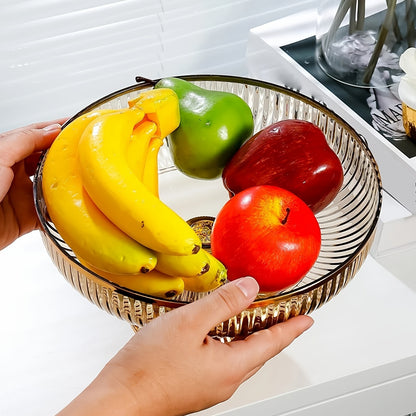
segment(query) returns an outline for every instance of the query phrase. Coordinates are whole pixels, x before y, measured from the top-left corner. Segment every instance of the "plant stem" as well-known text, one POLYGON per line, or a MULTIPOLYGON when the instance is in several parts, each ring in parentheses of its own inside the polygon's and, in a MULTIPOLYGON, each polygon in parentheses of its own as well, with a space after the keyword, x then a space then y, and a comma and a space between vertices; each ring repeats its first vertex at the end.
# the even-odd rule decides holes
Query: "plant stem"
POLYGON ((378 38, 372 55, 369 62, 367 69, 364 74, 363 78, 363 82, 367 84, 370 82, 372 76, 374 71, 383 46, 391 26, 395 11, 395 8, 397 0, 391 0, 389 7, 387 9, 386 15, 382 25, 380 29, 378 38))
MULTIPOLYGON (((397 16, 396 13, 396 8, 394 11, 393 22, 392 20, 394 34, 396 38, 396 39, 399 43, 402 39, 402 36, 398 22, 397 16)), ((392 0, 386 0, 387 7, 390 8, 392 0)))
POLYGON ((336 14, 332 23, 329 29, 326 37, 324 40, 325 46, 324 44, 324 49, 327 49, 328 44, 333 41, 333 38, 336 32, 340 26, 342 22, 348 11, 351 7, 354 0, 342 0, 339 5, 336 14))
POLYGON ((349 35, 353 34, 357 27, 356 12, 357 4, 357 0, 353 0, 351 3, 350 9, 349 28, 349 35))
POLYGON ((357 28, 358 30, 362 30, 364 26, 365 16, 365 0, 358 0, 357 20, 357 28))
POLYGON ((414 46, 415 42, 415 32, 414 21, 415 15, 414 4, 413 0, 406 0, 406 9, 405 14, 406 18, 407 28, 406 36, 408 47, 410 47, 414 46))

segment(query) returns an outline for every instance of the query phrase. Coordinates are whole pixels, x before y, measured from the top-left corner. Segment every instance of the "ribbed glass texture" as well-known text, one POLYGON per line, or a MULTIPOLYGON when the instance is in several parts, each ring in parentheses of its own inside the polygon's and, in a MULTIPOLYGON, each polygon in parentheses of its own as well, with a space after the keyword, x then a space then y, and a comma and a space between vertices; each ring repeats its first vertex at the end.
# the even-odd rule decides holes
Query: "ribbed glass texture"
MULTIPOLYGON (((341 160, 344 172, 344 183, 335 200, 326 208, 316 215, 322 232, 322 247, 316 263, 307 275, 294 286, 282 292, 261 294, 247 310, 235 317, 218 325, 212 330, 211 335, 227 340, 243 336, 300 314, 307 314, 329 301, 355 276, 368 254, 374 235, 381 207, 381 181, 377 165, 364 140, 343 120, 323 105, 293 91, 275 85, 240 77, 207 75, 185 76, 185 78, 207 89, 229 91, 239 95, 248 103, 252 110, 257 131, 276 121, 289 118, 308 120, 321 128, 329 144, 341 160)), ((171 300, 155 298, 120 287, 92 273, 79 263, 70 249, 62 240, 48 217, 41 189, 43 160, 41 161, 34 180, 36 207, 43 226, 42 234, 45 245, 53 261, 64 276, 78 291, 99 307, 139 328, 155 317, 188 302, 192 302, 205 294, 186 292, 171 300)), ((228 198, 221 181, 202 181, 188 178, 177 171, 170 157, 166 143, 162 149, 159 164, 161 198, 185 219, 203 215, 215 216, 228 198)), ((151 84, 143 82, 108 96, 86 108, 82 112, 97 108, 118 108, 127 106, 127 101, 136 96, 144 89, 151 88, 151 84)))

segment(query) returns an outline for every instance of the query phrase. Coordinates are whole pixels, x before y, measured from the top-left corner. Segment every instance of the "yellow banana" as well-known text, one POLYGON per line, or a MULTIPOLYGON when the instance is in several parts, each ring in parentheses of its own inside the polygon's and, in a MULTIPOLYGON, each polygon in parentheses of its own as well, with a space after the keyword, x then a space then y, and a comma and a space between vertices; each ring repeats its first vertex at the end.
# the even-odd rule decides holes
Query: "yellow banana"
POLYGON ((82 135, 79 145, 79 157, 81 174, 84 186, 91 198, 105 215, 124 232, 145 246, 153 250, 171 254, 184 255, 195 254, 201 248, 201 243, 197 235, 187 223, 170 208, 153 195, 135 175, 126 163, 126 150, 133 128, 140 120, 137 109, 131 109, 123 112, 102 116, 89 124, 82 135))
POLYGON ((174 277, 168 276, 155 270, 153 270, 145 274, 135 275, 122 275, 105 272, 94 267, 84 260, 79 258, 81 263, 93 272, 111 282, 129 290, 136 291, 146 295, 164 298, 171 298, 180 294, 184 291, 184 281, 179 277, 174 277))
POLYGON ((126 273, 133 274, 147 271, 155 268, 156 260, 154 253, 139 244, 120 230, 104 216, 91 200, 83 188, 77 157, 79 140, 84 129, 98 118, 112 114, 112 110, 102 110, 88 113, 80 116, 65 127, 49 149, 43 169, 42 184, 43 193, 49 214, 58 231, 67 244, 90 263, 101 269, 117 273, 126 273))
POLYGON ((213 290, 225 283, 227 279, 227 272, 225 266, 217 259, 210 253, 206 251, 210 264, 209 270, 205 273, 192 277, 183 277, 184 284, 186 290, 197 292, 205 292, 213 290))
POLYGON ((157 124, 158 128, 156 135, 163 139, 165 137, 173 131, 179 126, 180 120, 179 101, 177 95, 172 89, 166 88, 161 88, 144 91, 136 98, 129 101, 129 106, 141 109, 145 113, 147 118, 157 124))
POLYGON ((158 154, 160 149, 163 144, 163 139, 156 136, 151 139, 147 150, 147 154, 144 167, 142 180, 144 185, 147 187, 152 194, 159 198, 159 187, 158 164, 158 154))
POLYGON ((127 163, 131 169, 140 180, 142 180, 149 143, 157 130, 157 126, 155 123, 145 120, 143 120, 134 128, 131 137, 131 139, 127 148, 127 163))
POLYGON ((158 260, 156 269, 161 272, 172 276, 191 277, 208 272, 210 265, 210 261, 208 257, 208 253, 202 249, 196 254, 185 256, 171 255, 163 253, 156 253, 158 260))

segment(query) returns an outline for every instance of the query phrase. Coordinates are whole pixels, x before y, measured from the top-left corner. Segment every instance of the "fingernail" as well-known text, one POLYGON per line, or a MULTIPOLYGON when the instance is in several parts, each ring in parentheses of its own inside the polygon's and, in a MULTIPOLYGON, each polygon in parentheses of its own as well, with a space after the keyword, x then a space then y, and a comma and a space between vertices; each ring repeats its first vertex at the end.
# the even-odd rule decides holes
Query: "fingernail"
POLYGON ((314 323, 314 320, 311 318, 305 330, 309 329, 314 323))
POLYGON ((61 129, 61 125, 59 123, 55 123, 44 127, 43 130, 46 131, 51 131, 59 129, 61 129))
POLYGON ((254 278, 250 277, 244 277, 235 281, 236 286, 240 288, 246 298, 255 298, 258 293, 259 289, 259 286, 257 282, 254 278))

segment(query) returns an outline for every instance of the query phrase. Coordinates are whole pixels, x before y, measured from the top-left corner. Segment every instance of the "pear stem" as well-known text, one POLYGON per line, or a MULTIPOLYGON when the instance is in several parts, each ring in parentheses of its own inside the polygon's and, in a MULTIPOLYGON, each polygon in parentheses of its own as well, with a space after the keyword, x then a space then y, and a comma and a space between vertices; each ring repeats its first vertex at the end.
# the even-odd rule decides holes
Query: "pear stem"
POLYGON ((156 86, 157 81, 141 76, 136 76, 135 79, 136 82, 140 84, 141 83, 148 83, 154 86, 155 84, 156 86))

